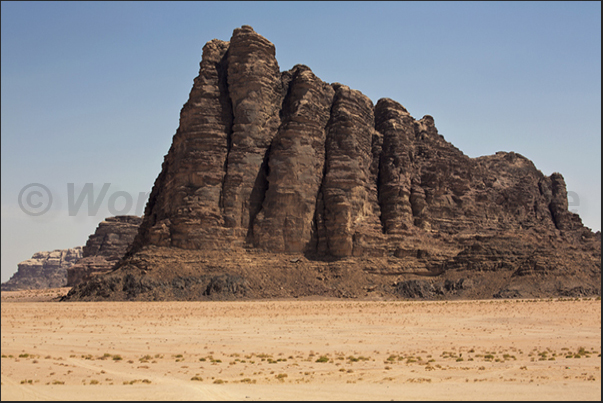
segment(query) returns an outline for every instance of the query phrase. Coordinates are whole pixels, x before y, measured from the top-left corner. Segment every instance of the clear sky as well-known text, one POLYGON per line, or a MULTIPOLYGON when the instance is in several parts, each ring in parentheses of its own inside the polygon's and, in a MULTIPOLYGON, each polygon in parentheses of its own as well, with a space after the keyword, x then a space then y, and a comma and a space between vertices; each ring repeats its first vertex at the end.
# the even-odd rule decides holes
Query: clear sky
MULTIPOLYGON (((562 172, 568 185, 570 207, 595 231, 601 228, 601 2, 148 2, 1 2, 1 217, 2 281, 6 281, 17 269, 17 264, 36 252, 83 245, 101 220, 116 213, 140 214, 177 127, 180 109, 187 99, 199 66, 203 44, 214 38, 229 40, 233 29, 246 24, 275 44, 280 69, 287 70, 299 63, 308 65, 322 81, 343 83, 368 95, 374 102, 385 96, 402 103, 415 118, 431 114, 441 135, 472 158, 501 151, 515 151, 532 160, 545 175, 562 172), (44 215, 32 216, 24 213, 18 203, 20 191, 31 183, 43 184, 52 194, 52 205, 44 215), (76 212, 75 203, 89 182, 99 201, 98 211, 88 210, 87 198, 76 212), (110 184, 103 199, 98 198, 104 183, 110 184), (69 207, 69 183, 73 184, 71 213, 69 207)), ((26 206, 43 206, 49 198, 33 186, 24 192, 26 206)))

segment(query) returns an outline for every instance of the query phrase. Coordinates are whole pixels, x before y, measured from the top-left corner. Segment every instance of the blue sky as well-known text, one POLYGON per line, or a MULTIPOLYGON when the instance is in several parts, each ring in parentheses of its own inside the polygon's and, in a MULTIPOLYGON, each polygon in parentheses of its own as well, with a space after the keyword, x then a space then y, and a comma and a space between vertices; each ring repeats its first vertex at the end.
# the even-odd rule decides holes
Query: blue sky
MULTIPOLYGON (((139 197, 150 191, 178 125, 179 114, 198 72, 203 44, 214 38, 229 40, 234 28, 247 24, 275 44, 280 70, 287 70, 299 63, 307 64, 322 81, 343 83, 368 95, 374 102, 385 96, 402 103, 415 118, 432 115, 441 134, 471 158, 511 150, 530 158, 545 175, 560 171, 566 179, 571 207, 593 231, 601 228, 601 2, 56 2, 1 2, 1 124, 2 282, 16 271, 18 263, 36 252, 83 245, 99 223, 113 211, 135 214, 139 197), (26 215, 17 204, 20 191, 31 182, 45 185, 53 196, 51 210, 40 216, 26 215), (86 183, 92 183, 96 198, 106 182, 111 184, 96 213, 88 210, 86 202, 70 216, 68 183, 73 183, 76 200, 86 183), (128 192, 133 202, 129 210, 126 197, 118 192, 128 192)), ((34 194, 32 202, 46 202, 34 194)))

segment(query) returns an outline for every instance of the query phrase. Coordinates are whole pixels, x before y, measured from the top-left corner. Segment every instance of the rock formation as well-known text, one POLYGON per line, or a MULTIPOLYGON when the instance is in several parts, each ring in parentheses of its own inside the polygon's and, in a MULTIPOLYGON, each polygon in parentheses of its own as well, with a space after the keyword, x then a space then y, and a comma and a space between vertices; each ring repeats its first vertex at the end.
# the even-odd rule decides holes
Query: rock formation
POLYGON ((67 269, 67 286, 73 286, 82 282, 88 279, 92 276, 110 271, 123 256, 137 234, 142 218, 135 216, 116 216, 107 218, 98 225, 94 234, 90 235, 79 260, 73 265, 67 269))
POLYGON ((123 256, 134 239, 142 221, 142 217, 132 216, 118 216, 107 218, 99 224, 94 234, 90 236, 85 246, 49 252, 36 252, 32 258, 18 264, 18 270, 7 282, 2 284, 2 291, 10 291, 26 289, 37 289, 61 287, 71 287, 88 279, 92 276, 110 271, 123 256))
POLYGON ((11 291, 33 289, 39 289, 65 287, 67 282, 67 269, 82 257, 82 247, 76 247, 67 249, 50 251, 38 252, 34 254, 31 258, 18 264, 18 270, 9 280, 1 285, 1 291, 11 291))
POLYGON ((342 84, 322 82, 307 66, 299 65, 280 73, 273 45, 247 25, 234 30, 230 43, 215 39, 205 45, 199 71, 188 100, 181 111, 180 124, 151 193, 138 236, 114 272, 96 278, 72 290, 67 299, 190 299, 322 295, 357 297, 373 292, 406 298, 484 298, 512 296, 592 295, 600 293, 600 235, 583 226, 579 216, 568 211, 566 186, 561 174, 543 175, 528 158, 511 151, 471 159, 439 135, 431 115, 415 120, 404 107, 392 99, 380 99, 375 106, 367 96, 342 84))

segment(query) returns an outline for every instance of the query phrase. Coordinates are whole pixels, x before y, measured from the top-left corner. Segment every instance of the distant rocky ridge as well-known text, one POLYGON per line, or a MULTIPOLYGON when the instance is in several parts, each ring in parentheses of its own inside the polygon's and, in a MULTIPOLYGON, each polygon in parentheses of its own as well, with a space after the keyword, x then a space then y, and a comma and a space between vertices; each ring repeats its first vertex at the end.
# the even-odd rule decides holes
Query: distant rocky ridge
POLYGON ((315 295, 358 297, 372 293, 409 298, 477 298, 600 294, 601 237, 582 225, 579 216, 568 211, 567 189, 562 174, 543 175, 530 160, 512 151, 471 159, 439 135, 431 115, 415 120, 400 103, 384 97, 374 105, 367 96, 340 83, 326 84, 302 64, 280 73, 273 44, 246 25, 234 30, 230 42, 213 39, 204 46, 199 74, 180 115, 180 124, 151 193, 140 230, 127 254, 110 274, 99 276, 73 289, 66 299, 171 299, 258 298, 315 295))
POLYGON ((90 278, 91 276, 110 271, 123 256, 137 234, 142 218, 137 216, 117 216, 113 217, 108 217, 97 226, 95 233, 90 236, 86 244, 83 248, 83 254, 81 259, 67 270, 67 286, 73 286, 82 282, 90 278))
POLYGON ((67 269, 73 266, 82 256, 82 247, 76 247, 67 249, 50 251, 38 252, 34 254, 31 258, 18 264, 18 271, 6 282, 1 284, 1 291, 10 291, 34 289, 55 288, 66 286, 67 273, 67 269))
POLYGON ((125 253, 138 231, 142 218, 137 216, 116 216, 107 218, 99 224, 94 234, 90 236, 85 246, 49 252, 38 252, 30 259, 18 264, 18 270, 7 282, 2 284, 2 291, 11 291, 29 289, 37 289, 63 287, 70 287, 86 280, 92 276, 110 271, 125 253))

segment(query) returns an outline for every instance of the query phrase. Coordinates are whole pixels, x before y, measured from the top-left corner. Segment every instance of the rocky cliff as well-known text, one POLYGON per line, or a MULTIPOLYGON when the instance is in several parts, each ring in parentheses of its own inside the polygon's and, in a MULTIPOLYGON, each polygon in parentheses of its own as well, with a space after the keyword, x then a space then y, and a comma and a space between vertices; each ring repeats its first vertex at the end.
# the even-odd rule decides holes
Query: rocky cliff
POLYGON ((584 227, 579 217, 568 211, 566 186, 561 174, 543 175, 530 160, 512 151, 471 159, 439 135, 431 115, 416 120, 400 103, 384 97, 375 104, 360 92, 338 83, 326 84, 302 64, 280 73, 273 44, 247 26, 235 29, 229 42, 215 39, 205 44, 199 73, 180 116, 180 124, 151 193, 140 230, 130 250, 112 274, 96 278, 72 290, 68 299, 189 299, 323 295, 357 297, 371 293, 408 298, 476 298, 600 294, 600 235, 584 227))
POLYGON ((31 258, 18 264, 18 270, 9 280, 1 285, 1 291, 13 291, 20 290, 65 287, 67 282, 67 269, 71 267, 82 257, 82 246, 68 249, 39 252, 35 253, 31 258))
POLYGON ((92 276, 110 271, 123 256, 135 237, 142 221, 142 217, 132 216, 116 216, 107 218, 98 225, 94 234, 90 235, 83 249, 81 258, 73 265, 67 269, 67 286, 73 286, 82 282, 88 279, 92 276))

